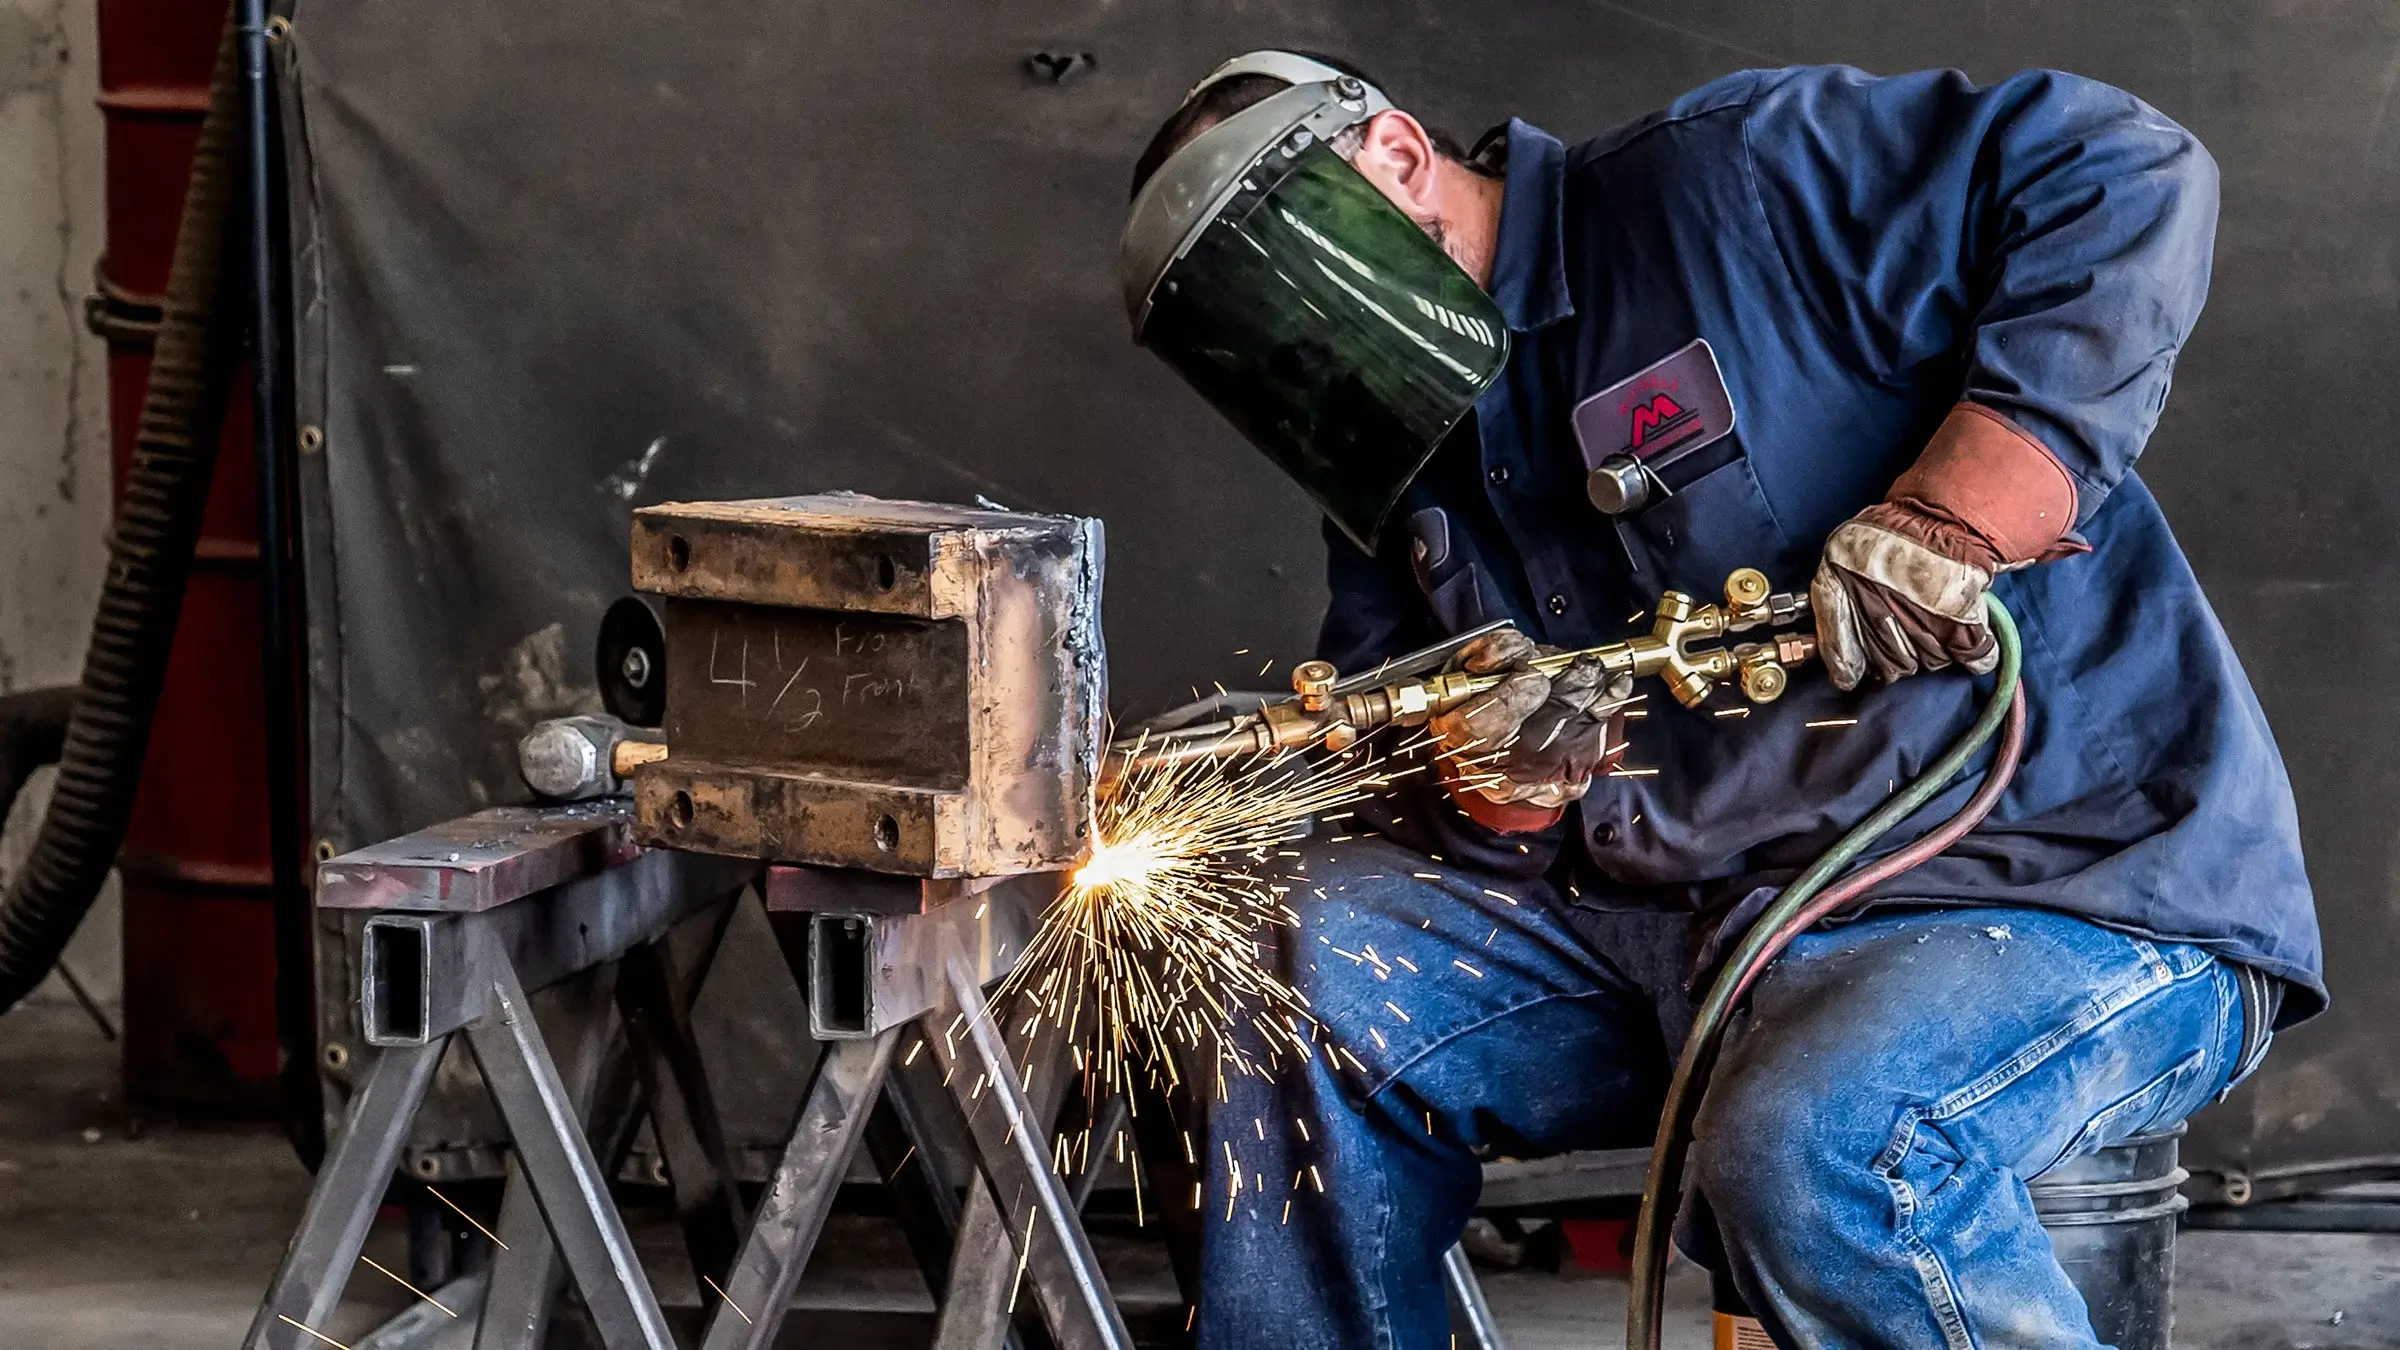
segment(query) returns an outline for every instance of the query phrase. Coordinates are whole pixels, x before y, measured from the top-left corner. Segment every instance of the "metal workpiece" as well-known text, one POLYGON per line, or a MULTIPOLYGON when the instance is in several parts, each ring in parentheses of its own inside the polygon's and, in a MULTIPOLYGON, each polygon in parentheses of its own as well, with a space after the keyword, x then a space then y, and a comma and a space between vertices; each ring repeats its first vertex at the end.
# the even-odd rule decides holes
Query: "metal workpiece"
POLYGON ((702 1350, 767 1350, 772 1344, 888 1074, 902 1033, 894 1028, 872 1038, 831 1044, 817 1062, 797 1121, 736 1261, 723 1281, 724 1298, 711 1317, 702 1350))
MULTIPOLYGON (((954 948, 946 965, 947 986, 955 1003, 927 1020, 927 1042, 967 1115, 985 1185, 998 1206, 1009 1245, 1059 1350, 1131 1350, 1133 1343, 1062 1179, 1052 1170, 1052 1122, 1066 1090, 1068 1075, 1064 1048, 1054 1037, 1034 1060, 1037 1081, 1030 1086, 1020 1076, 1013 1046, 983 998, 980 982, 966 954, 954 948)), ((997 1347, 999 1327, 973 1321, 973 1337, 949 1335, 952 1307, 966 1308, 957 1268, 935 1340, 937 1350, 997 1347)), ((963 1247, 976 1217, 971 1200, 963 1247)), ((992 1273, 987 1257, 981 1278, 987 1290, 992 1273)), ((1017 1287, 1013 1270, 1006 1287, 1017 1287)))
POLYGON ((508 1125, 517 1157, 602 1342, 610 1350, 676 1350, 673 1338, 585 1135, 581 1109, 557 1073, 514 976, 504 965, 493 974, 493 1010, 465 1030, 478 1066, 508 1125))
POLYGON ((1040 912, 1060 890, 1060 878, 1051 873, 1001 881, 971 900, 961 900, 915 916, 815 914, 809 919, 808 984, 811 1035, 826 1041, 874 1037, 930 1013, 949 1002, 946 962, 956 958, 980 985, 998 981, 1014 969, 1038 927, 1040 912))
POLYGON ((677 848, 916 877, 994 876, 1071 867, 1088 851, 1090 798, 1105 722, 1105 659, 1099 624, 1101 529, 1096 521, 832 494, 756 501, 665 504, 636 512, 632 543, 635 585, 664 599, 668 663, 665 758, 633 770, 641 837, 677 848))
POLYGON ((503 969, 529 989, 540 989, 589 966, 612 960, 692 914, 723 901, 756 876, 756 865, 712 856, 653 850, 606 872, 561 887, 533 902, 462 914, 381 913, 367 920, 362 930, 360 995, 365 1039, 374 1046, 420 1044, 466 1026, 491 1008, 492 978, 503 969))
POLYGON ((246 1350, 298 1350, 318 1344, 291 1321, 313 1328, 324 1325, 334 1313, 397 1163, 412 1120, 429 1087, 447 1039, 429 1044, 381 1051, 347 1108, 345 1124, 319 1170, 299 1224, 243 1344, 246 1350))
POLYGON ((492 808, 334 857, 318 865, 316 903, 321 908, 466 913, 494 908, 557 885, 600 874, 632 858, 638 852, 631 811, 623 802, 599 801, 565 806, 492 808))
MULTIPOLYGON (((1415 726, 1461 706, 1497 686, 1504 676, 1452 671, 1424 675, 1426 655, 1435 654, 1433 665, 1502 624, 1467 632, 1385 668, 1337 679, 1326 662, 1305 662, 1293 671, 1294 696, 1210 724, 1119 739, 1111 745, 1103 786, 1130 770, 1201 760, 1265 757, 1316 747, 1338 751, 1387 726, 1415 726)), ((1678 703, 1697 708, 1723 683, 1731 683, 1752 704, 1777 700, 1788 685, 1789 669, 1816 655, 1813 632, 1783 632, 1731 647, 1708 644, 1729 635, 1799 623, 1809 616, 1809 599, 1802 593, 1774 593, 1763 573, 1745 567, 1728 577, 1724 604, 1703 603, 1680 591, 1662 594, 1651 632, 1614 643, 1538 657, 1532 667, 1553 675, 1580 661, 1595 664, 1609 674, 1660 678, 1678 703)))

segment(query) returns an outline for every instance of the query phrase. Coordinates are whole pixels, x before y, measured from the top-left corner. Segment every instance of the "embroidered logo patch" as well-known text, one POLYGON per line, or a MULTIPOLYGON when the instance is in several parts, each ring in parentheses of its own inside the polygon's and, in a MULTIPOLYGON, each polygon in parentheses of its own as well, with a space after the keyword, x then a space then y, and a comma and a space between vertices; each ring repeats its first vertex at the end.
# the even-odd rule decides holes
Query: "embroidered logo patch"
POLYGON ((1736 415, 1713 351, 1705 339, 1696 339, 1681 349, 1630 377, 1579 402, 1571 417, 1587 469, 1595 469, 1612 456, 1630 455, 1655 470, 1732 432, 1736 415))

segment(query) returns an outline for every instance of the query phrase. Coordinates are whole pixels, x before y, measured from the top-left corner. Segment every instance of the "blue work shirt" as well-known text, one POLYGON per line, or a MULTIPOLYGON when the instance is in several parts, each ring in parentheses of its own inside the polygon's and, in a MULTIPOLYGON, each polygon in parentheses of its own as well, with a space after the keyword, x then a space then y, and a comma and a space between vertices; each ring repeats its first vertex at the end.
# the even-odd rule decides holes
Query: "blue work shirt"
MULTIPOLYGON (((1990 405, 2039 438, 2075 479, 2087 554, 2002 575, 1993 587, 2021 626, 2030 727, 2021 767, 1996 809, 1968 838, 1876 894, 1963 904, 2051 907, 2143 936, 2187 942, 2289 981, 2285 1025, 2323 1008, 2321 950, 2288 777, 2255 694, 2154 499, 2131 468, 2163 407, 2174 360, 2205 299, 2218 198, 2215 164, 2191 134, 2131 95, 2073 75, 2032 71, 1980 88, 1955 71, 1876 78, 1846 67, 1736 73, 1690 93, 1665 110, 1573 148, 1518 120, 1505 127, 1506 180, 1491 288, 1515 342, 1505 372, 1392 513, 1373 558, 1328 528, 1331 601, 1319 653, 1347 671, 1497 618, 1556 646, 1591 646, 1642 629, 1664 589, 1717 600, 1732 569, 1760 567, 1780 590, 1805 590, 1829 531, 1883 494, 1961 398, 1990 405), (1576 405, 1698 340, 1710 344, 1737 421, 1711 468, 1636 514, 1611 518, 1589 503, 1576 405)), ((1689 711, 1649 684, 1644 717, 1630 723, 1629 775, 1601 779, 1563 825, 1533 838, 1495 835, 1429 804, 1394 831, 1445 857, 1506 873, 1551 869, 1571 837, 1600 876, 1596 905, 1687 907, 1701 917, 1703 964, 1792 876, 1945 749, 1972 721, 1991 685, 1953 670, 1844 693, 1805 667, 1779 702, 1748 711, 1730 689, 1689 711)), ((1979 766, 1886 839, 1893 848, 1955 812, 1980 778, 1979 766)))

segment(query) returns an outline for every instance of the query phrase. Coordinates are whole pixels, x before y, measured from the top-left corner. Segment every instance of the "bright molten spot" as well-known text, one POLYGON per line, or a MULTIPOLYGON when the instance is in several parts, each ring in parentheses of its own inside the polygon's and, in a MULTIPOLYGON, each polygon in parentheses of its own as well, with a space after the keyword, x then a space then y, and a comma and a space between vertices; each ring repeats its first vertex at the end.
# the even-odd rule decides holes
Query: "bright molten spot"
POLYGON ((1144 835, 1119 841, 1104 840, 1097 844, 1090 859, 1073 874, 1073 884, 1080 889, 1096 889, 1132 881, 1152 874, 1165 862, 1155 840, 1144 835))

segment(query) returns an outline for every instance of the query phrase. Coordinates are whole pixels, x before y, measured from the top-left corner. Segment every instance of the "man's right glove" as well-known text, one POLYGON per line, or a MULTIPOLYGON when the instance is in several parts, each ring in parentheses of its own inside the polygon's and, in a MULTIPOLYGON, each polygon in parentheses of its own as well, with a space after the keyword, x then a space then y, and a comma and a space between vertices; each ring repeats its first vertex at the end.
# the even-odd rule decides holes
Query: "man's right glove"
POLYGON ((1558 821, 1567 803, 1583 797, 1593 776, 1618 762, 1624 750, 1625 710, 1633 700, 1630 675, 1606 676, 1596 663, 1580 661, 1552 677, 1532 668, 1532 660, 1548 652, 1514 629, 1502 629, 1461 647, 1454 665, 1474 675, 1503 674, 1502 683, 1455 710, 1434 717, 1428 725, 1437 742, 1444 780, 1451 794, 1472 819, 1501 832, 1537 831, 1558 821))
POLYGON ((1862 510, 1830 535, 1810 592, 1822 659, 1836 687, 1852 690, 1870 673, 1885 682, 1956 663, 1979 675, 1993 669, 1998 651, 1985 614, 1984 595, 1996 573, 2089 550, 2071 531, 2079 503, 2074 480, 2045 446, 2000 413, 1971 402, 1954 407, 1915 464, 1896 481, 1885 500, 1862 510))

